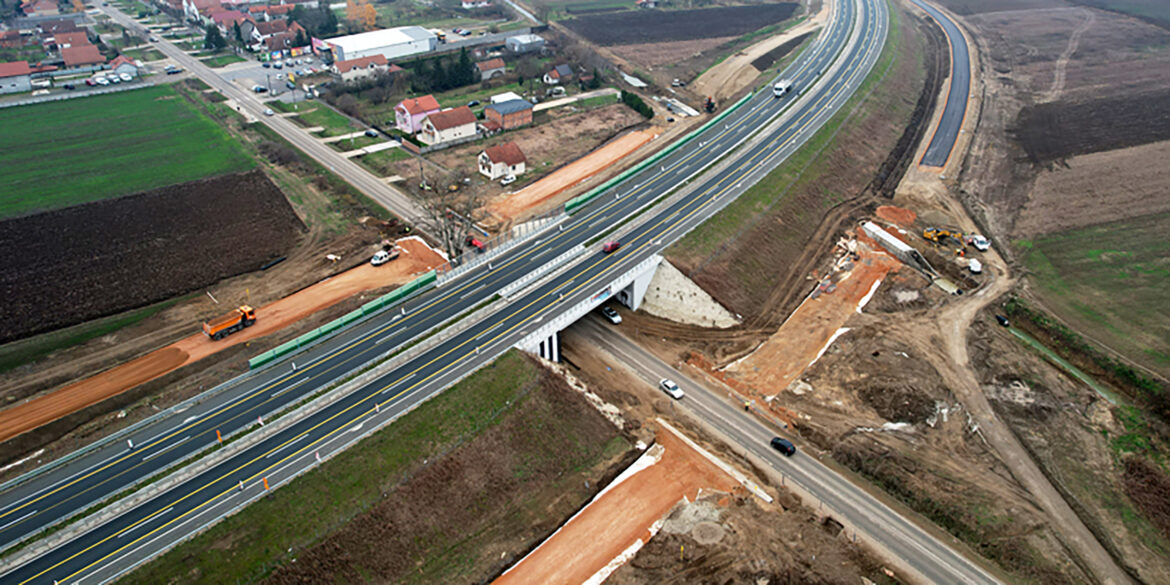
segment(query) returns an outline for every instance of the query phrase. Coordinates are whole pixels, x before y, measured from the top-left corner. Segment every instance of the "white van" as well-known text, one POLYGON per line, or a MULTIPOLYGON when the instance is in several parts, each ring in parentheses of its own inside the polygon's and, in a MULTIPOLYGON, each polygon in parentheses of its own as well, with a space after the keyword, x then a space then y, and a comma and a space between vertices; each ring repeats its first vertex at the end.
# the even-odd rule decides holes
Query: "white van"
POLYGON ((782 97, 792 91, 794 84, 793 80, 783 79, 773 85, 773 91, 774 97, 778 98, 782 97))

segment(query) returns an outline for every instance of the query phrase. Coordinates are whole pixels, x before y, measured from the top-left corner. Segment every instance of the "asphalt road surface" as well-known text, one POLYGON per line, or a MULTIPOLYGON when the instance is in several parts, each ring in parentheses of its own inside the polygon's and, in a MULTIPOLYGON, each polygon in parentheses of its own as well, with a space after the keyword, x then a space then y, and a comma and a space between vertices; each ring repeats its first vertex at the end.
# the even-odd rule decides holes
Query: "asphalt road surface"
POLYGON ((951 50, 951 76, 946 103, 937 128, 920 162, 924 166, 944 167, 949 159, 965 117, 970 89, 970 68, 968 48, 964 36, 955 23, 941 11, 921 0, 912 0, 914 4, 921 8, 937 21, 947 36, 951 50))
POLYGON ((704 422, 784 476, 786 482, 794 482, 805 491, 812 494, 837 517, 846 519, 861 539, 884 549, 928 582, 943 584, 998 584, 998 580, 957 552, 802 450, 791 457, 784 457, 769 446, 772 436, 782 435, 791 440, 784 432, 771 427, 730 401, 676 370, 622 335, 617 327, 608 326, 596 318, 586 318, 573 325, 574 331, 621 362, 652 386, 665 377, 674 381, 687 393, 676 404, 677 408, 704 422))
MULTIPOLYGON (((521 340, 535 324, 558 314, 564 307, 588 299, 615 277, 658 251, 713 214, 795 150, 843 105, 875 63, 887 31, 885 4, 866 0, 861 20, 855 23, 855 0, 847 0, 833 27, 784 74, 806 89, 824 72, 826 77, 786 114, 782 128, 749 148, 738 152, 700 185, 632 228, 623 248, 610 256, 591 252, 568 272, 516 299, 494 315, 316 413, 147 502, 2 575, 4 582, 104 582, 261 494, 260 477, 277 486, 312 465, 317 454, 326 456, 436 393, 521 340)), ((139 448, 128 452, 112 446, 7 491, 0 509, 0 530, 5 540, 30 530, 29 520, 47 521, 66 510, 85 507, 74 495, 80 492, 92 501, 150 475, 214 441, 214 430, 255 425, 253 413, 274 411, 277 405, 295 402, 443 320, 477 305, 503 286, 650 204, 710 162, 717 160, 793 102, 796 96, 778 100, 764 92, 704 135, 664 159, 658 169, 649 169, 614 189, 617 198, 604 197, 572 218, 564 227, 493 263, 493 268, 476 270, 406 305, 404 315, 387 314, 294 359, 303 365, 293 373, 286 362, 251 377, 239 386, 248 390, 225 393, 201 406, 205 413, 183 413, 133 437, 139 448)))
MULTIPOLYGON (((431 222, 427 212, 407 195, 389 185, 356 162, 343 156, 305 131, 293 122, 279 116, 264 116, 264 110, 268 108, 254 93, 224 78, 196 58, 191 56, 165 39, 161 38, 153 46, 214 89, 239 104, 242 111, 270 127, 285 139, 396 215, 426 231, 431 222)), ((110 5, 100 8, 115 21, 144 38, 152 34, 145 27, 110 5)))

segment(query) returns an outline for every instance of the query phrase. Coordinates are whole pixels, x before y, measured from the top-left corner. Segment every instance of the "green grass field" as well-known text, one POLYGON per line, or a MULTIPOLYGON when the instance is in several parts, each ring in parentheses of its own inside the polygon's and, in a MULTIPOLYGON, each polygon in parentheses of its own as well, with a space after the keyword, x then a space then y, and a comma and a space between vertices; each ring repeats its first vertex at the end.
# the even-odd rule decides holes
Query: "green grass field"
POLYGON ((203 116, 166 85, 99 96, 4 109, 0 111, 0 143, 7 146, 0 151, 0 168, 4 169, 4 181, 0 182, 0 218, 60 208, 251 168, 255 165, 245 151, 211 120, 203 116))
POLYGON ((397 172, 394 168, 393 163, 397 161, 408 159, 411 156, 401 148, 392 148, 379 151, 358 157, 355 160, 379 176, 384 177, 393 175, 397 172))
POLYGON ((1127 357, 1164 375, 1170 375, 1170 314, 1164 310, 1170 305, 1170 241, 1165 236, 1170 230, 1170 213, 1152 215, 1047 235, 1035 240, 1016 242, 1025 252, 1025 262, 1046 305, 1075 329, 1123 353, 1127 357))
POLYGON ((231 64, 245 61, 245 59, 236 55, 226 54, 228 55, 220 55, 200 60, 208 66, 214 68, 222 67, 231 64))
POLYGON ((355 122, 351 123, 350 119, 322 104, 301 103, 294 110, 291 106, 282 108, 286 111, 300 111, 300 115, 290 118, 295 122, 305 127, 321 127, 325 130, 316 133, 320 136, 325 137, 337 136, 354 132, 363 128, 355 122))

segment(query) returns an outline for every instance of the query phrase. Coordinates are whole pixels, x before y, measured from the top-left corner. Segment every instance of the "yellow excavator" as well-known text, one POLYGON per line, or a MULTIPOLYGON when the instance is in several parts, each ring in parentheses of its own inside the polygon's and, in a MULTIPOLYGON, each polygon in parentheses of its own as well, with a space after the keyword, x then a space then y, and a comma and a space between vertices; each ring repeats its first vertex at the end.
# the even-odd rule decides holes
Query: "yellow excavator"
POLYGON ((944 228, 928 227, 923 232, 923 237, 928 240, 937 244, 944 245, 948 244, 948 239, 961 246, 963 245, 962 234, 961 232, 950 230, 944 228))

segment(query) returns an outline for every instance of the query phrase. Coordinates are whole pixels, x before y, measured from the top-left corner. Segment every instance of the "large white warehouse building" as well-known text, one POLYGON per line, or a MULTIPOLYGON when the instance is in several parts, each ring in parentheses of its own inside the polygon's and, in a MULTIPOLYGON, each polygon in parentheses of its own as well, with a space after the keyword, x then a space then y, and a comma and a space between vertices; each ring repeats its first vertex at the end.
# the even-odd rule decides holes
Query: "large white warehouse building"
POLYGON ((420 26, 404 26, 333 38, 323 40, 332 49, 334 61, 351 60, 376 55, 384 55, 389 61, 434 50, 438 43, 437 36, 420 26))

